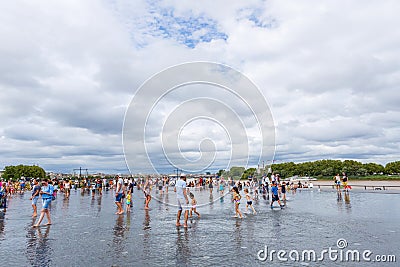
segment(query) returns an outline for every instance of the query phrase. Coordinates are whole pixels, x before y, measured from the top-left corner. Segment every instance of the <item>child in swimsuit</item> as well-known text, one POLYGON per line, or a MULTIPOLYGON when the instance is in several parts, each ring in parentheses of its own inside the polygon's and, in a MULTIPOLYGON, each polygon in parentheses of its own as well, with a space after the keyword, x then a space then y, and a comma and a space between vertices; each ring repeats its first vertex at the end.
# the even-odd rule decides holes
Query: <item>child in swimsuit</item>
POLYGON ((131 200, 131 191, 129 190, 127 191, 126 202, 126 211, 128 214, 131 210, 131 203, 132 205, 131 200))
POLYGON ((246 205, 246 214, 248 211, 248 207, 251 207, 252 211, 253 209, 253 214, 256 214, 255 208, 253 206, 252 200, 253 200, 249 193, 249 191, 246 187, 246 189, 244 189, 246 200, 247 200, 246 205))
POLYGON ((239 206, 241 197, 239 193, 239 191, 237 187, 233 187, 232 189, 233 195, 233 200, 235 204, 235 216, 233 217, 238 217, 238 214, 240 218, 243 218, 242 214, 239 209, 239 206))
POLYGON ((191 204, 192 206, 190 210, 190 217, 189 215, 190 219, 192 216, 192 212, 196 213, 199 218, 200 218, 200 213, 196 210, 196 206, 197 202, 195 198, 194 199, 194 195, 193 193, 189 193, 189 197, 191 198, 191 204))
POLYGON ((221 195, 225 194, 224 193, 224 185, 222 181, 221 181, 219 185, 219 190, 221 195))

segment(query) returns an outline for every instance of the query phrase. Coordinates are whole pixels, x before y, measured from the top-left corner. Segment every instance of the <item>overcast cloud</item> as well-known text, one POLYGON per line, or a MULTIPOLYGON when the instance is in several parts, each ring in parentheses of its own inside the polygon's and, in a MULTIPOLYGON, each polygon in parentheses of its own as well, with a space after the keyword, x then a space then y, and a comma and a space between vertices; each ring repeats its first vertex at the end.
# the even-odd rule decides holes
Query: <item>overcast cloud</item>
MULTIPOLYGON (((197 61, 210 61, 224 63, 240 71, 257 85, 270 105, 276 127, 276 149, 275 160, 300 162, 322 159, 352 159, 383 164, 400 159, 400 33, 396 28, 400 23, 400 1, 277 1, 111 1, 17 1, 0 2, 0 158, 0 169, 7 165, 24 164, 38 164, 48 171, 72 172, 73 168, 88 168, 90 172, 124 173, 128 171, 124 158, 121 134, 125 112, 135 92, 148 78, 167 67, 184 62, 197 61)), ((204 131, 204 122, 192 123, 183 133, 180 145, 188 157, 197 158, 200 141, 208 135, 204 131)), ((179 99, 186 100, 191 98, 183 91, 165 99, 155 108, 150 118, 156 125, 157 111, 163 119, 176 105, 179 99)), ((220 126, 210 135, 221 152, 217 159, 222 161, 228 157, 229 139, 220 126)), ((252 123, 248 111, 237 103, 230 101, 243 121, 252 123)), ((170 173, 174 168, 163 165, 162 170, 170 173)), ((154 132, 149 135, 157 140, 158 133, 154 132)), ((135 172, 142 172, 139 161, 135 172)), ((214 147, 202 144, 206 150, 214 147)), ((255 167, 258 161, 249 163, 255 167)))

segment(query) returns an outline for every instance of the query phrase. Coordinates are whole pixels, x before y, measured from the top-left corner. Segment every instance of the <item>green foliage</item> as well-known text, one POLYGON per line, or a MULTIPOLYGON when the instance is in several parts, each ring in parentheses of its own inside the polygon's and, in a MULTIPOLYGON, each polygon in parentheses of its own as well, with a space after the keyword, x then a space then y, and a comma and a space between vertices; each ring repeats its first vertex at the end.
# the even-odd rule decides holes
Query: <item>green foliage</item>
POLYGON ((366 163, 368 164, 363 164, 363 168, 365 168, 368 174, 371 175, 376 174, 380 174, 385 172, 385 167, 379 164, 373 163, 366 163))
POLYGON ((256 171, 256 168, 248 168, 250 169, 246 169, 243 173, 241 177, 241 179, 248 179, 249 177, 254 175, 256 171))
POLYGON ((400 174, 400 161, 394 161, 396 162, 391 162, 387 164, 386 163, 385 169, 385 173, 390 174, 400 174))
POLYGON ((347 160, 343 161, 337 160, 318 160, 320 161, 308 162, 300 163, 296 164, 292 162, 285 163, 281 163, 272 165, 272 168, 275 173, 279 173, 281 177, 285 178, 297 175, 302 176, 312 176, 316 177, 321 176, 326 177, 333 176, 339 173, 345 172, 349 176, 362 176, 380 174, 395 174, 400 173, 400 162, 387 163, 386 167, 379 164, 373 163, 366 163, 364 164, 360 162, 352 160, 347 160))
POLYGON ((237 167, 233 166, 233 168, 232 166, 229 172, 227 172, 227 176, 229 176, 233 178, 234 179, 239 179, 241 178, 243 173, 244 173, 245 169, 244 167, 237 167))
POLYGON ((221 177, 225 171, 222 169, 220 169, 217 173, 218 176, 221 177))
POLYGON ((45 178, 46 173, 45 173, 44 169, 38 166, 32 165, 34 166, 23 165, 20 165, 16 166, 6 166, 4 169, 3 178, 8 179, 17 180, 21 178, 22 176, 26 177, 37 178, 45 178))

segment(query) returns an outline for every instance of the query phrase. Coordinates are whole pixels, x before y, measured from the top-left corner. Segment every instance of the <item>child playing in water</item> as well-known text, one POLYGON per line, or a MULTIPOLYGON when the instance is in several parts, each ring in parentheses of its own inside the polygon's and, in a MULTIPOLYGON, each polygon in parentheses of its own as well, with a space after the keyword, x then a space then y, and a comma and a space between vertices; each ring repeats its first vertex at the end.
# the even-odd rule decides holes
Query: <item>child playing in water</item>
POLYGON ((246 187, 246 189, 244 189, 245 195, 247 201, 246 206, 246 214, 248 211, 248 207, 251 207, 252 211, 253 209, 253 214, 256 214, 256 212, 253 206, 252 200, 253 200, 249 193, 249 191, 246 187))
POLYGON ((127 191, 126 202, 126 211, 128 214, 131 210, 131 191, 129 190, 127 191))
POLYGON ((286 182, 283 182, 281 186, 281 190, 282 196, 283 201, 286 201, 286 182))
POLYGON ((238 214, 240 218, 243 218, 242 214, 239 209, 239 205, 240 203, 241 197, 239 193, 239 191, 237 187, 233 187, 232 189, 233 195, 233 200, 235 204, 235 216, 233 217, 238 217, 238 214))
POLYGON ((277 201, 281 208, 282 210, 284 206, 284 205, 281 204, 278 193, 278 188, 276 182, 273 182, 271 189, 272 195, 272 199, 271 204, 270 206, 272 210, 273 208, 273 204, 276 200, 277 201))
POLYGON ((152 198, 150 193, 151 191, 151 180, 150 176, 148 176, 145 183, 143 187, 143 191, 145 196, 145 205, 144 209, 147 210, 149 209, 149 204, 152 198))
POLYGON ((222 181, 220 181, 219 187, 220 195, 223 196, 224 194, 224 182, 222 181))
POLYGON ((199 218, 200 218, 200 213, 196 210, 196 206, 197 202, 195 198, 194 199, 194 194, 190 192, 189 195, 189 196, 191 199, 191 204, 192 206, 190 210, 190 216, 188 217, 192 218, 192 212, 196 213, 199 218))

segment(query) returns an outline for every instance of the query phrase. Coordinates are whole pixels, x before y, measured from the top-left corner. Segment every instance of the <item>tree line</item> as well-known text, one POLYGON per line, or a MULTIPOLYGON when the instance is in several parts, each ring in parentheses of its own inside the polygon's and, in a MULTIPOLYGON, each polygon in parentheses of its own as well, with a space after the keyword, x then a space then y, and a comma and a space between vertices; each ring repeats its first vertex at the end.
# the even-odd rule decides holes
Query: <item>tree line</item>
POLYGON ((391 162, 386 164, 385 166, 375 163, 363 163, 353 160, 320 160, 312 162, 296 163, 292 162, 278 163, 267 167, 258 173, 256 168, 245 169, 244 167, 231 167, 230 171, 220 170, 217 174, 220 176, 228 176, 237 179, 246 179, 250 177, 259 177, 264 174, 268 174, 268 167, 271 167, 272 171, 279 174, 282 178, 286 178, 298 175, 299 176, 308 176, 321 177, 334 176, 339 173, 340 174, 345 173, 349 176, 387 175, 396 175, 400 174, 400 161, 391 162))
POLYGON ((292 162, 273 164, 271 169, 285 178, 297 175, 302 176, 333 176, 339 173, 340 174, 345 173, 349 176, 364 176, 381 174, 379 175, 395 175, 400 174, 400 161, 391 162, 386 164, 385 166, 375 163, 363 163, 353 160, 319 160, 314 162, 294 163, 292 162))

